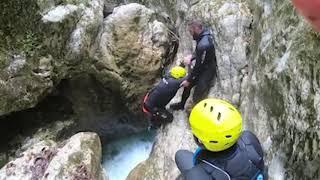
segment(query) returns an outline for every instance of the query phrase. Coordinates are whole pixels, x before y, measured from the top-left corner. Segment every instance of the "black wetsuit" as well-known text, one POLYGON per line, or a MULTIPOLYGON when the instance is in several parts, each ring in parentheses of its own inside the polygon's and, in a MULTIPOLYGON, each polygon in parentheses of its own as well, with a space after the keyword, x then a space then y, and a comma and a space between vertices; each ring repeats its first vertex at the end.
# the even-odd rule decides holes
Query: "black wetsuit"
POLYGON ((190 83, 190 85, 184 89, 180 103, 176 105, 176 107, 172 109, 183 109, 186 102, 190 94, 192 87, 195 86, 194 94, 193 95, 193 99, 194 103, 196 103, 203 99, 207 94, 209 90, 212 81, 216 76, 217 72, 216 67, 217 66, 216 59, 215 50, 212 37, 208 30, 204 30, 200 34, 196 40, 197 44, 196 48, 191 61, 195 61, 195 65, 191 68, 191 72, 187 79, 190 83))
POLYGON ((176 154, 175 160, 178 167, 186 180, 261 180, 266 179, 264 173, 264 164, 262 147, 257 138, 254 134, 248 131, 244 131, 241 135, 236 144, 228 149, 224 151, 220 152, 212 152, 204 149, 198 150, 193 154, 189 151, 185 150, 179 150, 176 154))
POLYGON ((144 103, 144 107, 150 114, 151 122, 159 125, 165 121, 166 122, 172 122, 173 118, 173 115, 168 111, 167 111, 165 107, 171 100, 175 95, 180 87, 180 85, 186 78, 187 77, 177 79, 173 78, 169 75, 165 75, 165 77, 161 79, 161 80, 154 88, 150 90, 144 103))

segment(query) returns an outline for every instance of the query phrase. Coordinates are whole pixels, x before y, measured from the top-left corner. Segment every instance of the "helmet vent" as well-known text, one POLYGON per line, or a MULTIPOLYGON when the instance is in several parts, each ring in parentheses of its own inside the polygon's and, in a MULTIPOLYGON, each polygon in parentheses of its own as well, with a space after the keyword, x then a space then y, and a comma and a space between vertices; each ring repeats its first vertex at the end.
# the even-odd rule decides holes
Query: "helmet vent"
POLYGON ((218 141, 210 141, 210 143, 218 143, 218 141))
POLYGON ((235 109, 230 107, 229 108, 230 110, 235 111, 235 109))
POLYGON ((208 106, 207 105, 207 103, 204 103, 204 107, 208 106))
POLYGON ((225 137, 227 138, 231 138, 233 136, 231 135, 226 135, 225 137))
POLYGON ((219 111, 217 119, 219 122, 221 118, 221 113, 219 111))
POLYGON ((213 106, 210 107, 210 112, 214 111, 213 110, 213 106))

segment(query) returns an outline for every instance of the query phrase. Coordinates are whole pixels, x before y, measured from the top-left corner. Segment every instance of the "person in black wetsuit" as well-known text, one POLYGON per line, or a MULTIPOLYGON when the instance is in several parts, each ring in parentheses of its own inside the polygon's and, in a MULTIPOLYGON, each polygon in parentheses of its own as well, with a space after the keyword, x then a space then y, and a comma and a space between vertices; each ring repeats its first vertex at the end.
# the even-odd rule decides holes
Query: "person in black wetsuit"
POLYGON ((168 111, 167 111, 165 107, 171 100, 173 98, 180 87, 180 84, 186 79, 185 74, 186 76, 186 72, 184 68, 180 66, 176 66, 172 68, 171 68, 170 72, 166 74, 164 78, 162 78, 160 82, 152 89, 150 90, 144 98, 143 107, 143 112, 145 112, 149 118, 151 123, 152 127, 156 128, 160 126, 164 123, 172 122, 173 118, 173 115, 168 111))
POLYGON ((189 64, 193 64, 195 65, 191 68, 191 72, 188 78, 180 85, 184 87, 183 95, 180 102, 172 104, 170 107, 171 109, 176 110, 185 109, 185 104, 187 100, 190 95, 191 89, 195 86, 193 97, 193 101, 195 105, 197 103, 201 100, 206 96, 209 90, 212 81, 216 76, 217 72, 216 68, 217 64, 216 60, 215 49, 213 43, 213 39, 211 34, 209 30, 205 29, 200 21, 193 20, 188 25, 188 29, 193 38, 196 42, 196 48, 194 53, 191 57, 190 55, 189 64))
POLYGON ((264 168, 263 151, 261 145, 257 137, 249 131, 242 131, 242 119, 240 114, 234 106, 223 100, 211 98, 212 99, 206 99, 200 102, 192 109, 189 120, 194 139, 199 146, 195 153, 185 150, 180 150, 176 152, 175 159, 177 166, 181 172, 184 179, 189 180, 261 180, 266 179, 264 172, 265 166, 264 168))

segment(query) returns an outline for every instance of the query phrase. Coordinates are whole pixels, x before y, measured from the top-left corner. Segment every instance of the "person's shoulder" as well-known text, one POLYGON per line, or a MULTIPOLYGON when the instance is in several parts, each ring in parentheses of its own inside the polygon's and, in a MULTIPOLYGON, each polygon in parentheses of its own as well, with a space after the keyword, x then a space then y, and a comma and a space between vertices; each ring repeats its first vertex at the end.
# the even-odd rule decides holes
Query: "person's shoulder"
POLYGON ((212 40, 211 40, 209 35, 204 35, 206 36, 203 36, 199 42, 198 41, 197 48, 199 50, 206 50, 212 47, 213 45, 212 40))
POLYGON ((246 130, 242 132, 240 136, 240 139, 246 144, 250 144, 254 142, 256 142, 260 143, 256 135, 250 131, 246 130))
POLYGON ((166 79, 167 82, 169 82, 167 83, 171 85, 178 84, 180 85, 180 83, 183 79, 184 78, 180 78, 176 79, 171 77, 166 79))

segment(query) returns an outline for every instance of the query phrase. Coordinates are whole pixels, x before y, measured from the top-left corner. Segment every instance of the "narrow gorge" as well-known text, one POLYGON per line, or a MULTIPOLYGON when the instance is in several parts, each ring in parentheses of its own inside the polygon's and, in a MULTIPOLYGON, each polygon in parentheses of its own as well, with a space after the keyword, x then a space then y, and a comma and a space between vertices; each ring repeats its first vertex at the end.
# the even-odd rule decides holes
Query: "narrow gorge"
MULTIPOLYGON (((105 167, 117 161, 105 161, 113 155, 128 154, 129 146, 123 146, 132 143, 133 148, 130 152, 140 149, 144 152, 139 161, 143 161, 133 168, 126 179, 131 180, 166 180, 179 179, 179 173, 174 160, 174 154, 179 149, 188 149, 194 151, 196 147, 188 123, 188 113, 183 111, 174 112, 174 121, 156 132, 144 134, 148 126, 148 122, 141 112, 141 102, 144 95, 160 78, 162 73, 169 67, 182 61, 186 54, 192 53, 195 44, 187 30, 187 20, 199 19, 208 27, 213 34, 218 66, 218 77, 210 90, 209 97, 220 97, 228 100, 238 107, 244 119, 244 128, 250 130, 256 134, 263 146, 269 179, 320 179, 320 153, 319 149, 320 123, 320 64, 318 60, 320 56, 320 36, 303 17, 299 15, 290 0, 277 1, 272 0, 93 0, 4 0, 0 4, 2 11, 0 15, 0 143, 0 179, 116 179, 105 167), (114 141, 119 139, 121 144, 114 141)), ((180 90, 172 101, 177 102, 181 95, 180 90)), ((129 157, 137 157, 138 152, 129 157)))

